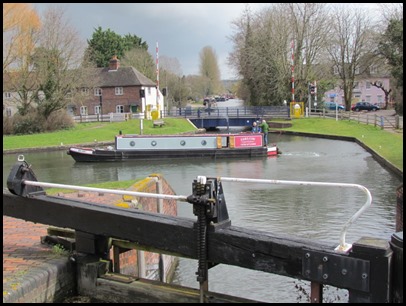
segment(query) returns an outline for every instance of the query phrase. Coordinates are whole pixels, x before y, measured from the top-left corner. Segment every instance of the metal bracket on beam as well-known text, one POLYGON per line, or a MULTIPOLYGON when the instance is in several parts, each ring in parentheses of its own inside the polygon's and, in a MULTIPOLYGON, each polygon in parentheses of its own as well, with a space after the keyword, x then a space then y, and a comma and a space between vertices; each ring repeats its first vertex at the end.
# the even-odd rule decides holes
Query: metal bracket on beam
POLYGON ((33 181, 38 181, 34 173, 31 168, 25 160, 23 155, 18 155, 18 161, 14 165, 11 170, 7 180, 7 186, 10 192, 16 195, 25 197, 31 193, 35 193, 38 195, 46 194, 42 187, 35 186, 30 186, 23 184, 24 180, 33 181))
POLYGON ((347 288, 365 292, 369 292, 370 288, 370 261, 356 258, 348 257, 344 255, 317 252, 309 250, 303 252, 302 265, 302 274, 305 279, 324 284, 329 284, 341 288, 345 287, 347 288))
POLYGON ((187 201, 193 205, 194 214, 197 215, 197 211, 198 207, 203 206, 206 208, 206 217, 209 224, 209 230, 214 231, 218 229, 230 226, 231 224, 228 213, 225 199, 221 182, 214 178, 208 178, 200 176, 192 183, 192 188, 193 194, 187 197, 187 201))

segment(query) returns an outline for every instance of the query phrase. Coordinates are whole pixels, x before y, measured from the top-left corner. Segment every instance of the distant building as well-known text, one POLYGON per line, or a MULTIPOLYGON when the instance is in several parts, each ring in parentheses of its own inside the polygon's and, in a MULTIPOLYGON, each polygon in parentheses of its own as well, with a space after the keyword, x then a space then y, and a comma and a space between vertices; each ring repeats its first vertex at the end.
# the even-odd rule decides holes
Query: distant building
POLYGON ((108 68, 97 68, 97 74, 99 77, 99 83, 93 92, 87 91, 89 98, 78 109, 74 102, 68 105, 68 112, 74 116, 83 115, 81 116, 114 113, 144 113, 149 120, 150 114, 152 110, 163 111, 163 96, 159 90, 157 100, 157 90, 156 83, 145 76, 133 67, 120 67, 120 63, 116 56, 112 56, 108 68))
MULTIPOLYGON (((140 113, 147 119, 151 119, 151 112, 155 110, 159 113, 163 112, 164 98, 161 92, 157 90, 156 83, 145 76, 133 67, 120 67, 120 62, 115 55, 109 62, 109 67, 103 68, 91 68, 96 70, 97 82, 95 87, 91 89, 87 88, 81 88, 83 94, 89 97, 79 104, 72 100, 67 106, 67 112, 73 116, 104 115, 113 113, 124 113, 129 114, 136 113, 140 113)), ((7 85, 3 75, 3 115, 10 116, 14 115, 17 110, 17 106, 15 97, 16 93, 6 90, 11 87, 7 85)))
MULTIPOLYGON (((354 104, 360 101, 364 101, 376 104, 382 107, 385 102, 385 93, 382 89, 377 87, 373 85, 375 82, 387 90, 391 89, 390 88, 390 74, 385 72, 379 72, 375 66, 371 66, 363 70, 365 71, 361 73, 357 72, 356 79, 353 90, 352 101, 351 103, 354 104)), ((344 104, 344 97, 343 90, 337 87, 324 93, 324 101, 332 102, 336 102, 340 104, 344 104)), ((338 71, 335 66, 333 74, 338 75, 338 71)), ((389 105, 391 102, 391 97, 389 97, 389 105)))

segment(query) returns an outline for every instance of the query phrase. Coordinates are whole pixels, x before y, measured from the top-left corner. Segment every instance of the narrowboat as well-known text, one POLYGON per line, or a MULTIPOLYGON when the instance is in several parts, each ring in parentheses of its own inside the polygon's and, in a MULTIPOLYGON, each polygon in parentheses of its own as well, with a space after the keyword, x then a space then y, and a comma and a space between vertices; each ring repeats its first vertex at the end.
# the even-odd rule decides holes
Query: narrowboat
POLYGON ((281 153, 276 145, 266 146, 263 143, 263 133, 247 133, 225 134, 189 134, 167 135, 138 135, 132 134, 122 135, 120 134, 115 136, 114 146, 107 146, 102 148, 80 147, 72 147, 66 152, 77 162, 103 162, 114 161, 163 159, 168 158, 213 158, 260 157, 275 156, 281 153))

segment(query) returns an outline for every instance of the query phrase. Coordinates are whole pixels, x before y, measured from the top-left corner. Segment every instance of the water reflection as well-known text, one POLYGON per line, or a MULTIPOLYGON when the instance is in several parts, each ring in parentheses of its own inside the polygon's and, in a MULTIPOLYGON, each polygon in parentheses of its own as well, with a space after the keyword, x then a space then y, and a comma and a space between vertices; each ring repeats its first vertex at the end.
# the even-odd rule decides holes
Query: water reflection
MULTIPOLYGON (((81 185, 92 183, 142 178, 153 173, 161 173, 178 195, 190 195, 192 191, 192 182, 197 176, 218 177, 233 177, 359 184, 369 188, 373 198, 372 206, 352 225, 347 233, 346 242, 351 243, 364 236, 370 236, 389 240, 395 230, 396 196, 396 189, 402 181, 379 165, 368 152, 361 147, 351 142, 305 137, 270 134, 269 143, 276 142, 284 154, 277 157, 250 159, 210 160, 205 159, 146 161, 131 161, 111 163, 75 163, 65 151, 33 153, 24 154, 27 162, 31 164, 39 181, 81 185)), ((223 187, 229 215, 233 225, 270 232, 289 234, 318 240, 334 247, 338 245, 341 230, 344 224, 366 201, 365 193, 357 189, 332 187, 277 185, 223 182, 223 187)), ((253 299, 266 302, 303 302, 296 288, 298 281, 281 276, 234 267, 219 265, 209 270, 209 290, 253 299)), ((176 274, 175 282, 190 287, 199 288, 196 279, 197 260, 181 259, 176 274)), ((7 176, 18 155, 3 155, 3 186, 6 186, 7 176)), ((178 204, 180 216, 195 218, 190 204, 182 202, 178 204)), ((332 289, 324 294, 331 297, 331 301, 345 300, 345 291, 332 289)))

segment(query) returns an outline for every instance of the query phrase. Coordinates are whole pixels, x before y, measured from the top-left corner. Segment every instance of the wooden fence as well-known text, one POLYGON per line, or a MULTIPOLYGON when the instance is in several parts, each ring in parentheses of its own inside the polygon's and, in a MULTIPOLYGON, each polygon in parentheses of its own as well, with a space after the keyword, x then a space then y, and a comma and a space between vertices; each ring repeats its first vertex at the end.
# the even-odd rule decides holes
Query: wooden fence
POLYGON ((403 118, 398 115, 390 116, 385 116, 379 115, 375 113, 353 112, 339 112, 336 116, 336 112, 327 112, 323 111, 323 112, 312 114, 312 116, 319 116, 325 118, 336 118, 339 120, 352 120, 364 124, 377 126, 382 129, 391 130, 403 130, 403 118))

